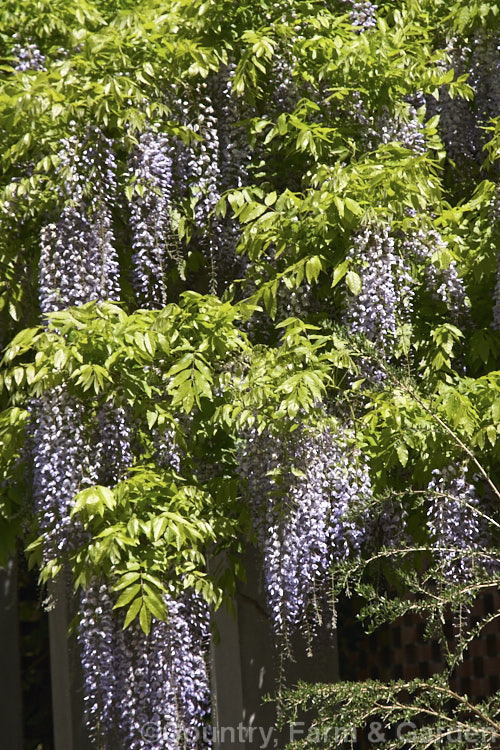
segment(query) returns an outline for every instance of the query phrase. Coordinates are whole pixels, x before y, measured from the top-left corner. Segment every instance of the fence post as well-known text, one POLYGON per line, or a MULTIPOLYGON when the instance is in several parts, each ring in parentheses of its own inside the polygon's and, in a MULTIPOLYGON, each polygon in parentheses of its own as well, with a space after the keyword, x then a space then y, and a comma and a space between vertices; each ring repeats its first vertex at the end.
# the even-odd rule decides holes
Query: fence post
MULTIPOLYGON (((260 556, 254 548, 248 548, 245 555, 246 583, 238 585, 234 603, 235 615, 221 608, 215 615, 215 621, 220 637, 219 641, 212 643, 212 685, 214 697, 213 720, 215 736, 214 750, 255 750, 264 746, 271 748, 285 747, 290 738, 286 728, 279 737, 274 729, 276 718, 276 706, 271 702, 263 702, 264 696, 275 694, 280 678, 280 670, 287 685, 293 685, 298 680, 335 682, 338 678, 338 665, 336 633, 331 633, 327 641, 318 644, 313 658, 309 657, 303 639, 297 637, 295 645, 295 664, 281 666, 279 655, 275 648, 270 619, 267 613, 263 585, 260 556)), ((224 562, 218 557, 209 568, 224 562)))
POLYGON ((5 569, 0 569, 0 710, 1 746, 12 750, 23 750, 23 745, 21 670, 19 640, 19 626, 17 588, 17 567, 15 558, 11 557, 5 569))
POLYGON ((75 639, 68 638, 68 627, 71 617, 71 604, 68 596, 66 580, 62 573, 49 584, 49 592, 54 603, 49 613, 49 630, 54 736, 54 750, 93 750, 83 721, 83 702, 78 652, 75 639))
POLYGON ((50 664, 51 668, 52 703, 53 709, 54 741, 55 750, 75 750, 73 740, 69 666, 67 628, 68 628, 66 592, 64 578, 60 574, 57 579, 49 583, 49 592, 53 603, 49 613, 50 664))

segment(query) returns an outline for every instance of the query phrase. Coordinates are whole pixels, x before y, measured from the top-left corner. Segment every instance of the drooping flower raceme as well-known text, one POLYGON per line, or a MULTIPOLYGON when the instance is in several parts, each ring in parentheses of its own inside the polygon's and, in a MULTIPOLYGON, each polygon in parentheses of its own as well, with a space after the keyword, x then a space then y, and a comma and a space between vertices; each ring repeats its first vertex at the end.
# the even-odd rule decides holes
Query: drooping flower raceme
MULTIPOLYGON (((244 186, 248 181, 248 165, 252 154, 241 120, 250 117, 251 113, 248 106, 243 109, 240 101, 234 94, 233 88, 236 65, 230 63, 220 70, 214 83, 213 104, 217 122, 220 172, 219 179, 219 193, 244 186)), ((227 211, 225 216, 215 216, 213 222, 213 235, 217 241, 214 247, 214 257, 219 291, 237 278, 243 278, 248 262, 247 257, 236 253, 239 236, 239 229, 231 211, 227 211)))
POLYGON ((257 538, 263 551, 264 577, 269 609, 275 632, 286 640, 297 627, 313 628, 328 591, 328 571, 333 561, 359 550, 364 533, 353 515, 362 508, 371 492, 369 475, 361 457, 349 452, 345 436, 326 430, 319 432, 306 432, 299 429, 288 436, 277 438, 266 434, 249 436, 241 452, 240 471, 246 483, 248 501, 252 507, 257 538))
POLYGON ((176 255, 177 245, 172 228, 173 191, 172 184, 172 148, 166 135, 161 133, 147 132, 140 136, 138 146, 131 162, 130 173, 135 191, 131 200, 130 209, 133 255, 133 283, 139 302, 150 307, 163 307, 167 305, 166 278, 169 259, 176 255))
POLYGON ((202 141, 190 150, 189 158, 187 166, 191 185, 191 190, 196 200, 195 213, 195 220, 199 235, 198 240, 200 248, 209 264, 211 284, 210 292, 215 292, 217 284, 217 270, 215 266, 217 252, 218 238, 213 231, 215 227, 208 227, 210 218, 220 197, 219 135, 217 125, 217 119, 212 98, 213 94, 207 82, 203 82, 200 86, 199 97, 197 104, 197 121, 192 124, 193 131, 202 137, 202 141))
POLYGON ((32 424, 33 492, 34 502, 41 529, 45 536, 44 555, 45 562, 72 549, 78 544, 82 531, 70 518, 71 502, 78 491, 95 483, 97 479, 96 471, 92 459, 92 450, 88 440, 83 406, 70 397, 64 387, 60 386, 32 401, 32 424))
POLYGON ((80 658, 83 675, 84 701, 85 717, 90 739, 100 747, 106 747, 105 740, 110 734, 117 746, 119 739, 116 729, 120 713, 119 698, 124 687, 117 682, 116 665, 117 656, 116 643, 116 625, 112 601, 107 583, 99 583, 94 580, 80 595, 78 635, 77 639, 80 650, 80 658))
POLYGON ((78 305, 93 300, 119 299, 119 270, 112 223, 112 212, 116 196, 116 164, 111 141, 96 130, 90 129, 85 139, 81 142, 76 136, 66 139, 59 152, 60 168, 65 170, 66 178, 60 191, 60 199, 63 205, 60 215, 42 228, 39 273, 39 295, 42 312, 46 314, 71 305, 78 305))
POLYGON ((353 24, 361 30, 359 31, 366 31, 376 26, 376 16, 377 6, 368 0, 359 0, 352 3, 351 19, 353 24))
POLYGON ((479 501, 474 486, 466 477, 465 467, 451 465, 441 470, 434 470, 432 478, 428 485, 429 496, 427 515, 427 524, 431 538, 435 545, 437 558, 441 561, 442 573, 450 582, 457 583, 470 579, 474 565, 482 564, 481 557, 476 555, 485 545, 487 537, 482 517, 476 511, 479 507, 479 501))
POLYGON ((423 268, 425 289, 430 293, 433 300, 444 305, 451 320, 455 325, 462 325, 468 322, 470 316, 466 292, 463 280, 459 275, 457 263, 453 260, 445 267, 439 267, 432 260, 432 256, 437 252, 446 250, 447 245, 438 231, 431 227, 421 228, 404 236, 402 248, 408 258, 423 268))
POLYGON ((376 13, 378 6, 367 0, 341 0, 350 10, 350 19, 353 25, 358 28, 360 33, 362 33, 372 28, 376 25, 376 13))
POLYGON ((98 477, 98 483, 103 485, 112 486, 124 478, 127 468, 131 466, 133 459, 131 444, 133 437, 133 432, 125 409, 112 402, 107 402, 102 406, 97 415, 97 424, 92 440, 93 458, 98 477))
POLYGON ((196 593, 186 594, 177 600, 167 596, 168 622, 153 621, 150 633, 146 636, 136 623, 124 631, 122 620, 112 609, 113 602, 109 595, 107 585, 94 582, 82 596, 78 639, 81 647, 87 724, 92 739, 104 748, 126 747, 132 750, 201 750, 210 746, 208 727, 210 701, 207 657, 210 633, 207 606, 196 593))
MULTIPOLYGON (((474 97, 471 103, 479 128, 480 143, 482 146, 489 135, 481 130, 481 126, 487 125, 490 119, 498 116, 500 109, 500 33, 485 28, 481 28, 475 32, 470 42, 469 53, 465 58, 469 75, 467 82, 474 89, 474 97)), ((484 154, 478 153, 479 158, 483 158, 484 154)))
MULTIPOLYGON (((368 226, 355 234, 348 256, 351 262, 351 268, 356 270, 362 283, 359 293, 348 292, 344 321, 351 333, 364 335, 369 340, 377 343, 380 353, 387 355, 397 339, 398 325, 409 320, 413 302, 413 285, 407 262, 396 252, 394 239, 390 234, 386 226, 368 226)), ((374 380, 384 380, 384 373, 375 363, 362 360, 363 372, 374 380)))
POLYGON ((467 84, 472 87, 473 95, 469 101, 459 96, 451 97, 444 88, 440 93, 439 102, 435 102, 431 96, 428 101, 429 115, 439 114, 439 125, 448 156, 457 165, 456 178, 459 183, 482 163, 484 158, 483 147, 487 138, 484 127, 492 117, 497 117, 500 106, 500 87, 499 83, 500 61, 500 39, 498 34, 488 29, 480 29, 464 42, 455 37, 449 42, 449 52, 451 56, 451 65, 457 78, 462 74, 467 75, 467 84))
POLYGON ((12 49, 11 53, 15 60, 14 69, 21 72, 30 70, 37 71, 44 70, 45 58, 36 44, 32 43, 24 45, 17 43, 12 49))

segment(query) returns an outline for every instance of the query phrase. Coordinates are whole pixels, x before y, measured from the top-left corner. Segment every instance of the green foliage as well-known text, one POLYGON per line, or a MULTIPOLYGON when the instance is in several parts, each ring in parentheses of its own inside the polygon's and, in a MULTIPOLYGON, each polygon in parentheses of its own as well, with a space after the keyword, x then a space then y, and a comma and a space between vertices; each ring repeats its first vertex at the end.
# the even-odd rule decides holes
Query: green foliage
POLYGON ((309 685, 301 684, 288 694, 285 700, 286 710, 281 721, 295 719, 298 706, 314 709, 319 714, 309 729, 309 739, 292 742, 288 747, 300 749, 310 747, 311 740, 319 748, 330 748, 342 746, 334 737, 347 737, 359 726, 371 725, 373 734, 379 747, 395 750, 400 747, 409 750, 423 750, 436 744, 446 743, 455 748, 467 748, 473 743, 487 750, 495 747, 500 726, 498 720, 500 709, 498 698, 476 703, 450 689, 445 679, 435 675, 426 682, 415 680, 409 682, 399 681, 387 685, 371 680, 360 683, 342 683, 338 685, 319 685, 312 695, 309 685), (387 730, 393 727, 395 731, 391 733, 387 730))
POLYGON ((12 406, 3 410, 0 414, 0 435, 1 457, 0 461, 3 490, 0 495, 0 566, 6 566, 9 558, 15 550, 17 539, 22 533, 23 524, 25 513, 26 480, 25 467, 23 459, 23 449, 26 437, 26 428, 29 421, 29 412, 16 406, 12 406))
MULTIPOLYGON (((241 430, 252 425, 259 429, 293 429, 293 420, 299 412, 313 421, 324 393, 334 387, 331 370, 338 354, 332 347, 332 338, 315 333, 316 328, 291 318, 278 326, 283 331, 281 347, 253 346, 235 323, 253 309, 244 303, 234 305, 190 292, 183 295, 179 305, 172 304, 160 311, 139 310, 129 315, 113 303, 93 303, 52 314, 48 325, 24 330, 13 339, 4 354, 3 386, 19 404, 29 404, 31 400, 63 384, 69 394, 85 403, 89 431, 104 403, 124 407, 137 428, 141 460, 130 468, 126 478, 113 488, 97 486, 82 490, 75 498, 72 515, 89 533, 86 543, 70 557, 76 585, 87 585, 93 576, 104 574, 112 579, 134 569, 150 583, 139 588, 135 578, 119 579, 120 606, 129 605, 130 618, 158 616, 158 591, 194 587, 210 604, 219 605, 224 591, 207 574, 206 557, 224 549, 234 557, 240 549, 242 535, 249 532, 245 510, 240 506, 234 454, 241 430), (171 434, 183 457, 181 474, 157 467, 157 442, 165 432, 171 434), (200 459, 214 467, 214 473, 207 479, 199 474, 200 459)), ((7 474, 17 459, 15 426, 21 431, 30 415, 17 406, 3 412, 2 419, 9 436, 0 458, 7 474)), ((65 560, 48 560, 42 571, 42 581, 58 574, 65 560)), ((33 561, 41 561, 43 536, 28 546, 33 561)), ((227 571, 222 571, 226 592, 233 585, 227 571)), ((339 363, 344 367, 347 359, 344 353, 339 363)))
MULTIPOLYGON (((453 69, 448 42, 499 28, 496 2, 416 0, 379 2, 376 27, 360 35, 341 2, 226 0, 78 0, 4 0, 0 12, 0 311, 4 352, 0 377, 0 565, 22 536, 34 561, 40 562, 43 544, 30 509, 23 455, 32 401, 59 386, 85 407, 90 432, 104 404, 123 408, 136 428, 137 460, 115 486, 85 487, 74 499, 72 520, 86 534, 69 557, 47 561, 41 575, 45 582, 69 562, 77 586, 106 575, 116 593, 116 607, 126 609, 125 625, 137 618, 146 633, 153 617, 165 617, 162 593, 192 587, 214 606, 234 590, 242 542, 252 533, 237 477, 236 450, 247 429, 277 434, 349 415, 358 448, 368 457, 375 490, 374 513, 389 499, 407 512, 415 538, 412 548, 378 550, 335 570, 336 590, 358 591, 367 603, 363 613, 372 627, 408 611, 420 611, 448 649, 440 628, 449 608, 463 609, 482 588, 499 582, 483 563, 486 555, 497 564, 500 408, 499 333, 490 327, 500 231, 492 216, 498 170, 500 121, 497 116, 484 125, 484 152, 478 164, 460 180, 442 141, 442 123, 419 109, 423 148, 410 150, 397 138, 384 143, 365 136, 355 108, 358 102, 377 130, 387 117, 408 125, 411 100, 422 96, 473 99, 467 76, 453 69), (120 245, 125 304, 93 303, 55 313, 41 322, 35 294, 41 225, 61 209, 60 185, 66 180, 59 154, 63 140, 94 125, 115 142, 119 166, 119 199, 124 205, 145 188, 127 175, 127 157, 150 122, 173 138, 196 145, 201 137, 191 122, 199 85, 230 64, 234 65, 233 97, 246 117, 239 125, 252 150, 247 183, 230 185, 203 228, 195 226, 195 194, 173 208, 183 258, 169 278, 169 305, 161 311, 137 310, 127 288, 131 248, 120 245), (422 226, 439 232, 443 242, 411 269, 417 288, 411 320, 400 322, 390 359, 375 344, 348 336, 341 324, 345 296, 362 294, 362 262, 351 254, 354 231, 384 223, 397 238, 411 237, 422 226), (424 521, 424 493, 434 470, 465 459, 494 508, 485 518, 492 535, 492 549, 482 552, 472 584, 446 587, 424 521), (245 279, 229 288, 223 298, 199 293, 210 265, 192 239, 211 221, 228 216, 237 221, 239 251, 249 263, 245 279), (451 321, 446 303, 431 298, 425 273, 449 268, 453 262, 466 289, 471 319, 451 321), (298 95, 285 112, 273 105, 273 63, 282 57, 298 95), (14 70, 13 43, 36 44, 45 58, 43 70, 14 70), (322 303, 298 318, 283 314, 282 298, 306 291, 322 303), (163 469, 157 459, 157 442, 167 435, 182 455, 181 470, 163 469), (386 381, 374 385, 361 375, 360 361, 382 369, 386 381), (224 549, 229 562, 225 570, 208 574, 206 561, 224 549), (164 93, 173 84, 186 113, 166 103, 164 93)), ((372 715, 391 723, 433 714, 476 730, 498 728, 498 698, 473 706, 439 679, 424 682, 300 687, 283 700, 290 717, 299 704, 318 710, 318 722, 363 726, 372 715)), ((447 656, 450 670, 485 623, 478 623, 447 656)), ((414 739, 409 747, 426 747, 427 740, 414 739)))

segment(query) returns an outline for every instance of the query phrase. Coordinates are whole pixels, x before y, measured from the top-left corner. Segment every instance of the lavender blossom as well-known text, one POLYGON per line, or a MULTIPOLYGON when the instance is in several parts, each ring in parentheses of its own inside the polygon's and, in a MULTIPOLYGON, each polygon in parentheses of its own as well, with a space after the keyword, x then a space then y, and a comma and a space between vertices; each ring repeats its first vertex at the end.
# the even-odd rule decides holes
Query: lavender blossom
POLYGON ((468 82, 474 90, 475 94, 473 106, 479 125, 486 125, 491 118, 498 116, 500 109, 500 33, 490 30, 480 29, 474 36, 470 44, 470 56, 467 60, 467 66, 470 72, 468 82))
POLYGON ((389 234, 386 226, 367 227, 356 235, 348 256, 360 276, 362 287, 359 295, 349 294, 345 319, 351 333, 363 333, 369 340, 381 343, 384 347, 396 339, 398 321, 407 318, 411 309, 411 279, 402 259, 396 254, 394 240, 389 234))
POLYGON ((116 662, 117 658, 116 645, 116 625, 112 602, 107 584, 99 584, 94 580, 87 589, 82 592, 80 598, 80 615, 77 639, 80 649, 80 657, 84 680, 84 708, 89 737, 99 747, 103 747, 106 738, 111 732, 116 744, 117 738, 114 729, 118 722, 120 709, 118 702, 121 687, 116 678, 116 662))
POLYGON ((438 231, 432 228, 421 228, 416 231, 406 235, 403 242, 403 249, 407 257, 424 269, 424 283, 432 298, 436 302, 444 304, 452 322, 456 325, 466 324, 470 318, 468 303, 463 280, 459 275, 456 261, 451 261, 446 268, 439 268, 432 260, 432 255, 439 250, 446 251, 447 244, 442 238, 438 231))
MULTIPOLYGON (((395 250, 395 243, 386 226, 373 227, 369 226, 355 234, 348 257, 351 261, 351 268, 357 272, 361 280, 361 290, 359 294, 348 293, 344 321, 351 333, 365 335, 369 341, 376 342, 380 352, 388 356, 397 338, 398 326, 409 321, 412 309, 414 292, 412 280, 407 263, 395 250)), ((360 364, 366 376, 379 382, 385 378, 384 372, 376 365, 363 359, 360 364)))
POLYGON ((132 428, 124 408, 119 406, 112 402, 107 402, 99 411, 97 415, 97 427, 92 441, 93 451, 93 461, 98 475, 97 483, 109 486, 113 486, 122 479, 127 469, 133 463, 133 458, 131 446, 133 438, 132 428))
POLYGON ((75 136, 63 142, 60 153, 60 169, 64 170, 65 180, 60 191, 64 206, 59 217, 42 229, 39 280, 39 295, 42 312, 46 314, 71 305, 79 305, 92 300, 119 299, 119 271, 112 224, 112 211, 116 195, 116 166, 111 142, 98 131, 91 131, 81 143, 75 136))
POLYGON ((181 462, 182 458, 180 449, 175 441, 175 431, 171 428, 167 428, 162 431, 156 430, 153 433, 152 438, 156 448, 155 455, 155 459, 160 467, 172 470, 176 472, 181 472, 181 462))
MULTIPOLYGON (((146 636, 136 623, 123 632, 123 617, 112 611, 113 599, 107 583, 101 583, 100 587, 92 586, 81 596, 79 642, 81 649, 87 726, 92 737, 99 737, 102 747, 110 750, 116 746, 147 750, 178 750, 180 745, 188 750, 209 747, 209 743, 200 744, 191 738, 201 736, 210 712, 210 688, 206 662, 209 642, 209 613, 207 605, 197 594, 187 593, 178 599, 167 597, 168 622, 153 620, 150 633, 146 636), (114 685, 113 691, 108 690, 109 680, 114 685), (97 609, 95 599, 97 589, 99 596, 97 609)), ((132 459, 130 445, 132 435, 124 411, 107 403, 99 414, 99 432, 95 441, 96 451, 93 458, 100 471, 99 481, 116 482, 132 459)), ((169 441, 170 434, 167 430, 159 441, 160 460, 168 466, 179 461, 178 453, 169 441)))
MULTIPOLYGON (((118 295, 118 266, 112 242, 111 216, 116 170, 110 143, 98 132, 91 133, 83 143, 74 137, 64 142, 60 152, 61 168, 65 169, 66 177, 60 195, 67 201, 57 222, 43 228, 40 267, 39 302, 45 314, 75 304, 82 304, 92 299, 104 299, 118 295)), ((70 398, 64 388, 58 387, 33 403, 33 476, 35 505, 46 540, 44 554, 47 560, 54 554, 62 555, 78 542, 77 526, 70 518, 71 502, 77 492, 97 482, 97 469, 91 458, 92 448, 89 444, 83 405, 70 398)))
POLYGON ((367 0, 361 0, 357 1, 347 0, 353 6, 350 15, 353 25, 359 28, 360 32, 364 32, 376 26, 376 14, 378 6, 367 0))
POLYGON ((195 213, 195 219, 199 236, 199 245, 205 257, 210 263, 210 292, 215 294, 217 285, 216 253, 217 239, 209 226, 209 222, 220 196, 219 136, 217 126, 217 120, 208 83, 204 81, 200 86, 199 97, 197 104, 197 120, 192 126, 193 131, 202 137, 202 141, 192 149, 188 163, 192 194, 196 198, 195 213))
POLYGON ((428 112, 429 116, 439 115, 439 128, 448 156, 458 167, 457 176, 460 181, 470 173, 470 166, 478 162, 481 146, 481 136, 476 119, 469 103, 462 98, 453 98, 443 89, 440 93, 439 103, 429 102, 428 112))
POLYGON ((457 178, 461 180, 470 173, 471 168, 477 168, 483 159, 482 148, 486 139, 482 127, 488 123, 489 119, 498 115, 500 104, 500 86, 499 82, 500 60, 500 38, 498 34, 480 30, 466 43, 459 44, 458 39, 452 39, 449 45, 452 66, 457 75, 468 74, 467 83, 473 88, 474 96, 471 102, 459 97, 451 98, 443 88, 438 104, 429 99, 429 115, 439 114, 441 131, 448 155, 459 168, 457 178))
POLYGON ((293 112, 297 106, 300 99, 300 94, 293 77, 293 72, 295 60, 288 49, 282 49, 275 57, 271 75, 272 79, 272 103, 275 110, 275 116, 285 112, 293 112))
POLYGON ((366 519, 366 530, 365 535, 368 548, 375 551, 382 547, 395 548, 409 543, 410 539, 407 529, 407 525, 408 513, 406 509, 399 507, 396 503, 386 500, 381 503, 372 506, 371 512, 366 519))
POLYGON ((36 44, 32 43, 24 45, 17 43, 12 49, 11 53, 16 61, 14 67, 15 70, 22 72, 30 70, 37 71, 45 70, 45 57, 41 52, 36 44))
POLYGON ((114 611, 106 584, 93 585, 82 595, 79 637, 84 675, 86 719, 92 739, 98 740, 104 748, 126 747, 132 750, 200 750, 209 747, 208 723, 210 704, 209 682, 206 657, 209 638, 207 605, 195 594, 186 594, 180 599, 166 598, 168 622, 153 620, 148 636, 135 624, 123 631, 123 616, 114 611))
POLYGON ((97 475, 91 459, 92 448, 88 443, 83 406, 70 397, 61 385, 32 402, 33 423, 32 427, 33 485, 34 503, 41 529, 45 536, 44 557, 46 562, 69 551, 79 543, 82 533, 80 527, 70 517, 73 497, 81 490, 96 483, 97 475))
MULTIPOLYGON (((247 107, 243 110, 240 102, 234 94, 233 85, 236 66, 230 62, 217 76, 214 87, 213 104, 218 126, 219 160, 220 166, 219 189, 221 194, 227 190, 241 187, 248 183, 248 166, 252 155, 245 130, 239 122, 252 114, 247 107)), ((248 265, 248 258, 237 254, 236 250, 240 233, 238 224, 229 210, 224 217, 213 217, 213 235, 216 240, 214 252, 218 286, 221 290, 237 278, 243 278, 248 265)))
POLYGON ((350 19, 352 23, 359 31, 359 33, 363 33, 376 26, 376 14, 379 7, 368 0, 340 0, 346 7, 346 9, 350 9, 350 19))
POLYGON ((379 140, 382 143, 399 142, 405 147, 420 155, 425 153, 426 149, 425 139, 422 130, 422 124, 419 119, 417 111, 413 105, 407 105, 406 113, 397 115, 396 114, 390 115, 387 113, 378 121, 375 129, 379 140))
POLYGON ((348 451, 345 436, 326 431, 308 434, 299 429, 288 437, 278 440, 266 434, 249 436, 240 456, 240 473, 246 482, 248 499, 252 508, 257 539, 263 551, 264 578, 269 608, 275 632, 286 641, 297 627, 310 629, 327 599, 329 569, 334 561, 359 550, 364 534, 353 515, 364 506, 371 493, 370 479, 362 458, 348 451))
POLYGON ((167 274, 169 259, 174 258, 178 264, 182 263, 172 227, 173 192, 172 187, 172 150, 167 136, 160 133, 146 132, 140 136, 138 145, 131 164, 130 171, 136 190, 130 204, 133 256, 133 282, 139 301, 149 307, 164 307, 167 303, 167 274), (140 195, 136 192, 140 187, 140 195))
POLYGON ((465 466, 450 465, 441 471, 433 470, 433 477, 427 486, 430 493, 427 515, 427 524, 431 538, 436 545, 437 559, 441 561, 442 571, 445 578, 454 583, 470 580, 474 565, 474 553, 484 548, 487 538, 482 517, 474 510, 480 506, 473 484, 467 480, 465 466))

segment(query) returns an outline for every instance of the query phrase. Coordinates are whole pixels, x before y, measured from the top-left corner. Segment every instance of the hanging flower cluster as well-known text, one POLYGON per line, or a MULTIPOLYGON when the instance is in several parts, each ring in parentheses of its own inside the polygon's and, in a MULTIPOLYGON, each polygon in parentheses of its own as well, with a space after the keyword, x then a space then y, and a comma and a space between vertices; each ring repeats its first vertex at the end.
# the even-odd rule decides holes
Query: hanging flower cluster
POLYGON ((245 443, 240 460, 240 473, 246 484, 246 494, 253 511, 257 539, 262 549, 266 594, 275 633, 287 640, 298 626, 307 631, 319 619, 329 585, 328 572, 333 561, 359 550, 364 533, 353 518, 353 513, 362 509, 371 495, 370 479, 362 457, 349 451, 346 436, 327 430, 315 433, 299 430, 279 439, 268 434, 250 435, 245 443))
POLYGON ((127 469, 133 463, 133 458, 131 446, 133 434, 125 409, 111 402, 106 402, 97 415, 97 426, 92 440, 93 452, 93 461, 95 465, 98 478, 96 483, 104 485, 112 486, 122 479, 127 469))
POLYGON ((408 513, 406 509, 399 507, 396 503, 389 500, 385 500, 372 507, 370 515, 366 518, 365 525, 365 532, 367 547, 372 550, 378 550, 382 547, 395 548, 399 546, 403 547, 407 544, 410 538, 407 527, 408 513))
MULTIPOLYGON (((348 295, 344 321, 349 331, 355 334, 362 334, 369 340, 377 343, 380 353, 390 354, 391 348, 396 341, 398 325, 408 321, 412 310, 414 290, 412 278, 406 261, 397 253, 394 240, 386 226, 368 226, 355 234, 348 256, 357 272, 361 282, 361 288, 357 294, 352 293, 348 295)), ((363 360, 362 364, 365 374, 376 381, 383 380, 385 376, 381 369, 372 363, 363 360)))
MULTIPOLYGON (((161 159, 158 154, 154 157, 156 177, 150 180, 157 194, 168 195, 169 211, 180 201, 188 201, 193 209, 193 245, 203 255, 208 271, 210 293, 221 292, 234 278, 242 278, 248 261, 237 255, 238 233, 236 224, 229 212, 223 217, 216 214, 215 209, 223 191, 245 184, 248 178, 247 171, 251 150, 241 121, 250 115, 248 108, 242 107, 234 96, 233 85, 236 67, 231 61, 217 72, 198 84, 194 92, 185 92, 182 101, 176 100, 177 92, 172 92, 172 107, 182 125, 195 135, 195 139, 189 144, 160 135, 154 137, 162 141, 162 146, 157 148, 171 161, 168 171, 161 169, 162 181, 171 180, 168 191, 158 180, 161 159)), ((148 226, 147 235, 155 236, 153 216, 159 209, 159 204, 151 213, 148 209, 146 194, 143 198, 143 217, 140 222, 141 227, 148 226)), ((170 231, 168 254, 181 268, 182 258, 170 231)), ((144 153, 147 162, 153 155, 144 153)))
POLYGON ((458 165, 457 178, 460 182, 470 171, 481 163, 484 157, 482 150, 486 140, 484 127, 492 117, 497 117, 500 110, 500 88, 499 84, 500 56, 500 40, 497 33, 480 29, 465 41, 454 38, 450 41, 449 50, 454 70, 459 74, 467 74, 467 82, 472 88, 475 96, 469 101, 459 97, 452 98, 446 91, 441 91, 438 103, 429 98, 428 106, 430 114, 439 114, 440 118, 439 125, 448 155, 458 165))
POLYGON ((376 14, 378 6, 367 0, 342 0, 343 3, 350 8, 350 19, 353 25, 358 28, 360 33, 362 33, 376 26, 376 14))
POLYGON ((207 605, 195 593, 179 599, 167 598, 168 622, 154 621, 150 633, 146 636, 137 625, 123 630, 122 622, 113 611, 113 602, 107 585, 93 582, 81 597, 78 639, 84 676, 85 710, 90 736, 100 747, 126 747, 132 750, 174 750, 181 747, 187 750, 199 750, 210 746, 208 727, 210 700, 206 655, 208 650, 209 634, 207 605))
POLYGON ((436 545, 438 558, 441 562, 443 575, 451 582, 457 583, 470 579, 474 565, 481 565, 485 562, 480 555, 474 558, 474 553, 485 547, 487 540, 482 516, 476 511, 479 507, 479 501, 474 486, 466 477, 465 467, 451 465, 441 471, 433 470, 433 477, 427 486, 430 494, 427 515, 427 524, 431 538, 436 545))
POLYGON ((456 261, 452 260, 446 267, 440 268, 431 260, 434 253, 445 250, 447 245, 437 230, 430 228, 419 228, 417 231, 407 234, 403 242, 403 249, 408 258, 424 269, 424 288, 431 296, 434 301, 443 304, 452 322, 456 325, 467 323, 469 319, 469 310, 466 292, 463 280, 458 274, 456 261))
POLYGON ((217 277, 216 260, 218 240, 213 231, 212 222, 212 216, 216 205, 220 197, 220 187, 219 136, 217 125, 217 119, 208 82, 203 82, 200 86, 197 119, 192 125, 192 129, 203 139, 190 150, 188 162, 188 173, 190 177, 191 191, 196 201, 195 210, 195 221, 200 233, 199 245, 210 266, 210 293, 215 293, 217 289, 217 277))
MULTIPOLYGON (((114 600, 107 583, 93 583, 80 594, 80 619, 78 640, 81 651, 86 722, 92 738, 107 747, 124 746, 140 750, 175 750, 180 746, 190 750, 209 746, 210 737, 205 731, 210 712, 210 696, 207 660, 209 637, 209 614, 207 604, 195 593, 177 599, 167 596, 168 622, 153 619, 149 634, 145 635, 137 624, 123 631, 123 617, 113 610, 114 600), (197 740, 205 735, 206 739, 201 745, 197 740)), ((96 448, 93 458, 99 470, 99 482, 115 484, 132 460, 130 442, 132 434, 123 410, 106 405, 99 414, 99 433, 94 443, 96 448)), ((160 464, 178 467, 179 456, 169 443, 169 434, 163 434, 158 447, 160 464)))
POLYGON ((15 60, 14 69, 22 72, 30 70, 37 71, 44 70, 45 57, 41 52, 36 44, 31 43, 26 45, 16 44, 14 46, 11 53, 15 60))
POLYGON ((52 311, 94 300, 119 299, 119 269, 112 222, 112 212, 116 198, 116 162, 111 141, 98 131, 90 129, 83 141, 75 135, 63 142, 59 154, 60 168, 66 176, 58 197, 64 204, 59 218, 42 229, 39 271, 39 295, 42 312, 46 314, 52 311))
POLYGON ((32 426, 33 492, 34 502, 41 529, 45 536, 44 558, 46 562, 72 549, 79 543, 82 533, 70 517, 72 499, 82 488, 95 484, 97 480, 96 470, 92 460, 93 453, 85 423, 84 406, 69 396, 64 387, 60 386, 42 396, 32 403, 32 426))
MULTIPOLYGON (((229 189, 244 186, 248 181, 248 167, 251 157, 251 151, 242 120, 251 116, 252 112, 248 106, 244 107, 236 100, 233 91, 236 66, 231 62, 218 73, 213 85, 213 105, 217 120, 220 170, 219 189, 220 194, 229 189)), ((236 253, 239 236, 238 226, 229 211, 224 217, 214 216, 212 233, 217 242, 214 252, 218 286, 220 291, 236 278, 243 278, 248 264, 248 259, 236 253)))
MULTIPOLYGON (((468 169, 477 162, 481 146, 481 139, 477 121, 469 103, 461 97, 452 98, 447 91, 442 90, 440 94, 439 103, 429 98, 428 107, 430 116, 438 114, 440 131, 449 157, 459 168, 457 175, 459 179, 464 175, 463 169, 468 169)), ((466 45, 458 48, 452 44, 449 50, 452 62, 452 67, 459 72, 469 71, 468 61, 471 53, 470 47, 466 45)))
POLYGON ((167 304, 166 287, 166 277, 169 259, 176 252, 176 242, 172 229, 172 210, 173 206, 172 183, 172 164, 171 149, 167 135, 151 132, 141 134, 130 168, 130 173, 135 191, 130 205, 133 255, 133 282, 139 302, 150 307, 162 307, 167 304))
POLYGON ((359 27, 360 31, 365 31, 376 26, 376 16, 377 6, 372 3, 368 0, 359 0, 361 1, 352 2, 352 9, 350 15, 353 25, 359 27))
POLYGON ((359 294, 352 294, 349 298, 346 314, 346 322, 351 333, 365 334, 368 339, 386 342, 395 340, 397 322, 398 300, 395 277, 395 269, 399 263, 394 248, 394 240, 390 236, 386 227, 367 227, 355 237, 348 257, 356 264, 361 280, 361 290, 359 294))

